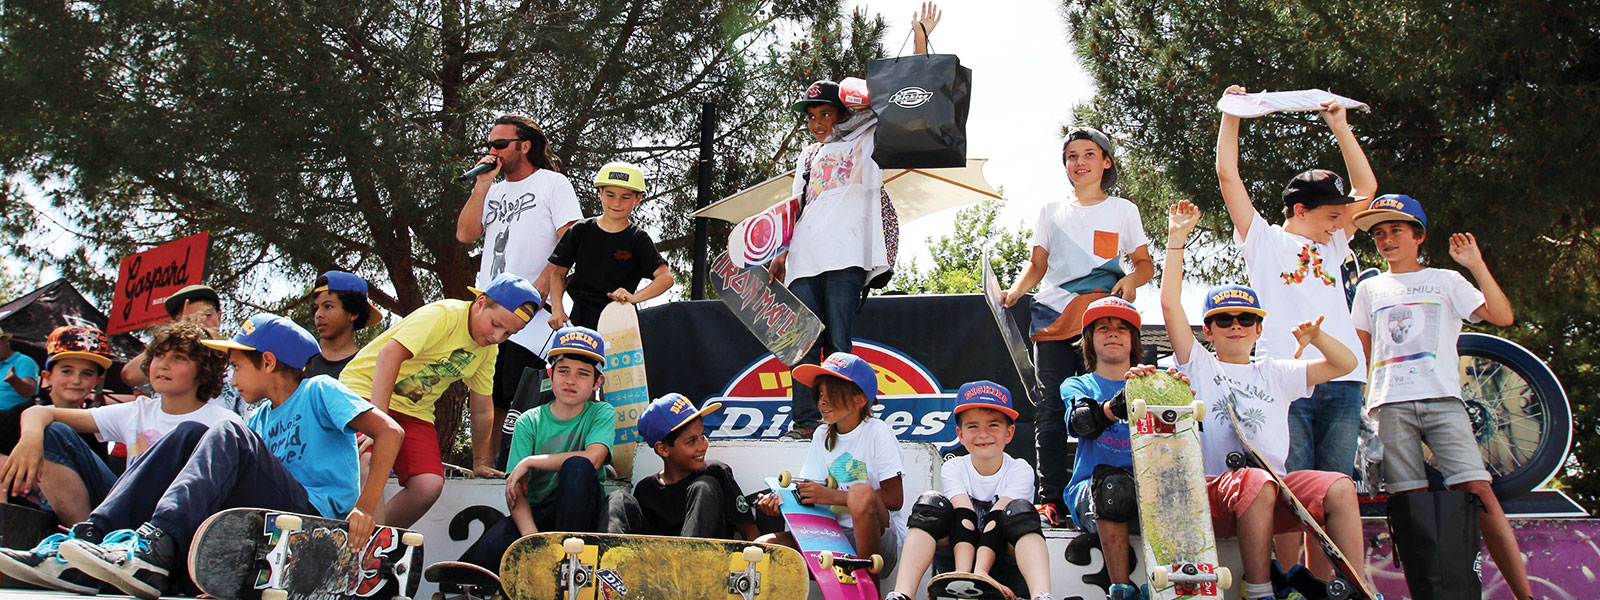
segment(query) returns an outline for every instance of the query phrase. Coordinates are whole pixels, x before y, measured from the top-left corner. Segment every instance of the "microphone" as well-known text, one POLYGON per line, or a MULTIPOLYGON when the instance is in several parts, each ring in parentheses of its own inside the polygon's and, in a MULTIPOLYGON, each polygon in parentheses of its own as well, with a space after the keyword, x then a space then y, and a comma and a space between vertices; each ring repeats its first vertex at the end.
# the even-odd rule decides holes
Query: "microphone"
POLYGON ((457 182, 463 182, 473 180, 476 176, 494 169, 498 166, 493 163, 480 163, 471 169, 466 171, 462 175, 458 177, 457 182))

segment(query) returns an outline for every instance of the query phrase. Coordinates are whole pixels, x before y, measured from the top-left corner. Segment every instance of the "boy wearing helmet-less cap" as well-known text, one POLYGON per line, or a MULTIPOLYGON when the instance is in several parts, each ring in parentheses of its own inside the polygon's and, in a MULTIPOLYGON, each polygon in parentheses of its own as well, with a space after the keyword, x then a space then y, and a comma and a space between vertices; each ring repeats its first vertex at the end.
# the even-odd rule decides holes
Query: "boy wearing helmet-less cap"
POLYGON ((313 318, 320 352, 309 359, 305 368, 306 378, 324 374, 337 379, 344 368, 359 350, 354 338, 354 331, 380 322, 383 313, 368 298, 368 282, 358 275, 341 271, 327 271, 316 279, 311 296, 314 306, 313 318))
POLYGON ((738 510, 736 504, 742 501, 743 494, 733 476, 732 469, 724 463, 707 459, 708 442, 702 417, 719 409, 721 403, 711 403, 699 408, 681 394, 670 393, 651 402, 639 419, 638 426, 643 442, 662 458, 662 470, 637 482, 631 492, 619 489, 608 496, 605 518, 607 533, 677 536, 753 540, 759 535, 751 512, 738 510))
POLYGON ((671 271, 665 260, 657 251, 650 235, 631 223, 631 214, 642 200, 646 189, 645 175, 637 166, 623 162, 611 162, 601 168, 594 181, 602 209, 602 215, 578 222, 562 238, 549 258, 552 268, 549 326, 559 328, 569 320, 562 299, 563 291, 572 296, 571 324, 583 327, 596 328, 602 310, 611 301, 634 304, 656 297, 673 286, 671 271), (641 290, 635 291, 638 281, 648 277, 652 281, 641 290), (571 281, 565 280, 569 270, 573 271, 571 281))
MULTIPOLYGON (((175 321, 187 321, 196 323, 213 333, 217 332, 221 327, 220 298, 215 289, 203 284, 185 286, 163 301, 163 307, 168 316, 175 321)), ((142 352, 129 360, 123 368, 121 375, 125 384, 136 387, 149 383, 148 377, 139 367, 146 358, 146 353, 142 352)))

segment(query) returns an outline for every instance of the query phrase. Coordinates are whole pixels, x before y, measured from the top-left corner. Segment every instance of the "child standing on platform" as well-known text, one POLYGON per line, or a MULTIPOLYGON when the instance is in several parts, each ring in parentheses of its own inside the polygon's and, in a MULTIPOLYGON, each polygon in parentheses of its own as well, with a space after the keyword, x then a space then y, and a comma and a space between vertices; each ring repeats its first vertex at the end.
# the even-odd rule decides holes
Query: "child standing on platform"
POLYGON ((657 251, 649 234, 631 222, 631 215, 643 200, 647 185, 643 173, 637 166, 623 162, 613 162, 602 167, 594 182, 600 198, 603 215, 577 222, 560 239, 549 259, 552 267, 549 326, 559 328, 569 320, 561 298, 564 292, 573 297, 571 324, 594 329, 605 306, 613 301, 632 305, 656 297, 673 285, 671 270, 666 261, 657 251), (643 277, 652 281, 641 290, 634 290, 643 277), (574 270, 571 279, 567 279, 568 270, 574 270))

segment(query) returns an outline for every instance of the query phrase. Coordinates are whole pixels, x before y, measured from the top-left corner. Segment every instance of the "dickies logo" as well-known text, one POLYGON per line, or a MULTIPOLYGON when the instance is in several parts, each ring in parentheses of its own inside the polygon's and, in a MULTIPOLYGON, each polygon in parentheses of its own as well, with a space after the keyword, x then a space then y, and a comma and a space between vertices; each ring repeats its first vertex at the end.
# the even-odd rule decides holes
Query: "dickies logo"
POLYGON ((1373 202, 1369 209, 1374 210, 1387 210, 1404 211, 1404 204, 1396 198, 1388 197, 1383 197, 1373 202))
POLYGON ((600 345, 599 341, 592 336, 582 331, 575 331, 564 334, 559 338, 558 343, 562 345, 577 344, 594 347, 598 347, 600 345))
POLYGON ((613 259, 621 261, 626 261, 631 260, 633 256, 630 250, 620 249, 613 252, 613 259))
POLYGON ((928 102, 931 98, 933 94, 925 89, 914 86, 903 88, 895 93, 889 98, 889 102, 902 108, 909 109, 918 107, 928 102))
POLYGON ((1252 293, 1245 290, 1238 289, 1230 289, 1219 292, 1211 297, 1211 304, 1220 306, 1227 304, 1227 300, 1236 300, 1253 305, 1257 303, 1252 293))
POLYGON ((249 320, 245 320, 240 326, 241 331, 246 335, 253 334, 255 330, 255 326, 253 322, 249 320))

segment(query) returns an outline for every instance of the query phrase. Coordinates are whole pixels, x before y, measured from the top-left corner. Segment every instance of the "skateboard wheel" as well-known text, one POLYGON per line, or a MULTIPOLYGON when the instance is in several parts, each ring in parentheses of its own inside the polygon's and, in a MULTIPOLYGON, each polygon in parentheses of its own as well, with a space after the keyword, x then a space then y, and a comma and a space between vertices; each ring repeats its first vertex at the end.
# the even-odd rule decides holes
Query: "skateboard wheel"
POLYGON ((875 575, 880 573, 884 564, 884 560, 880 554, 873 554, 871 557, 871 565, 869 569, 869 572, 875 575))
POLYGON ((779 487, 787 488, 792 483, 793 479, 789 471, 785 470, 779 473, 777 478, 779 487))
POLYGON ((1233 582, 1232 577, 1231 569, 1225 567, 1217 567, 1214 572, 1217 578, 1217 584, 1218 588, 1223 590, 1230 589, 1233 582))
POLYGON ((1329 598, 1333 600, 1345 600, 1351 597, 1353 591, 1348 581, 1341 577, 1335 577, 1328 582, 1326 589, 1329 598))
POLYGON ((1157 566, 1150 573, 1150 582, 1153 589, 1159 589, 1166 588, 1168 584, 1169 568, 1164 566, 1157 566))
POLYGON ((275 524, 280 530, 287 531, 294 531, 302 528, 303 523, 300 517, 292 515, 278 515, 275 519, 275 524))
POLYGON ((446 595, 442 592, 434 592, 432 596, 432 600, 446 600, 446 595))
POLYGON ((1206 405, 1200 401, 1194 401, 1190 404, 1195 421, 1204 421, 1206 414, 1206 405))
POLYGON ((818 554, 818 559, 820 566, 824 569, 830 569, 833 567, 834 559, 834 554, 830 551, 823 551, 818 554))
POLYGON ((423 534, 416 532, 406 532, 401 537, 401 542, 403 545, 413 547, 422 546, 424 542, 424 538, 423 534))
POLYGON ((742 559, 748 562, 753 563, 761 561, 764 554, 760 547, 753 546, 746 546, 742 552, 742 559))
POLYGON ((586 545, 584 539, 573 537, 563 539, 562 546, 564 552, 569 555, 581 554, 585 549, 586 545))
POLYGON ((1135 421, 1142 420, 1147 413, 1147 403, 1142 399, 1134 399, 1129 407, 1128 413, 1130 420, 1135 421))
POLYGON ((262 600, 287 600, 289 595, 287 590, 277 589, 269 589, 263 591, 261 595, 262 600))
POLYGON ((838 489, 839 485, 837 481, 834 477, 830 475, 826 478, 824 482, 825 486, 831 489, 838 489))

